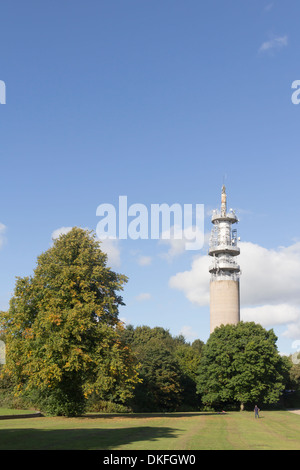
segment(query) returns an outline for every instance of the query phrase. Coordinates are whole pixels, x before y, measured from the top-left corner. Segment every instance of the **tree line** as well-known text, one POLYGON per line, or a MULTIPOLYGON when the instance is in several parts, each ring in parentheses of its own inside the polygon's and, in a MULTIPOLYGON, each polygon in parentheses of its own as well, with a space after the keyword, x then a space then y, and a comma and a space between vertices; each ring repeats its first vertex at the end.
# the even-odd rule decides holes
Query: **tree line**
POLYGON ((53 241, 53 246, 39 256, 32 276, 17 279, 14 293, 7 312, 0 312, 0 338, 6 343, 6 364, 1 366, 0 387, 0 404, 22 407, 27 406, 36 407, 46 414, 55 415, 75 416, 88 411, 132 411, 136 412, 187 411, 252 405, 254 401, 269 405, 277 404, 283 398, 285 389, 300 390, 300 366, 293 364, 290 358, 280 356, 277 349, 275 334, 252 322, 223 326, 215 330, 205 344, 199 339, 189 344, 182 335, 173 337, 168 330, 158 327, 124 325, 118 318, 119 305, 124 305, 121 293, 127 280, 126 276, 116 273, 107 266, 107 257, 92 232, 75 227, 68 233, 53 241))

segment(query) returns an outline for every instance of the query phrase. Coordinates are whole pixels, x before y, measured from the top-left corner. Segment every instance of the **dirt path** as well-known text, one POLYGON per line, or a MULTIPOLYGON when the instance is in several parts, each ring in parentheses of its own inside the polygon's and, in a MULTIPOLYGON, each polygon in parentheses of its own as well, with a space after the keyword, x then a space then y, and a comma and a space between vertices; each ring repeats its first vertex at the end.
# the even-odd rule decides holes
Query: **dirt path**
POLYGON ((300 409, 295 409, 297 410, 293 409, 289 409, 288 411, 293 413, 298 414, 300 415, 300 409))

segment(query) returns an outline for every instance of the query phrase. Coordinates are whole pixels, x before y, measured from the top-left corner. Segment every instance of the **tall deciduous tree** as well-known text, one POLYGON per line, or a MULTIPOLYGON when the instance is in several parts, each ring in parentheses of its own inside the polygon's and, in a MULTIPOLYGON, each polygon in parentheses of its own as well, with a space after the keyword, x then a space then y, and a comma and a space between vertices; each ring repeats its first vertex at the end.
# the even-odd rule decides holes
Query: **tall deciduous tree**
POLYGON ((68 233, 55 240, 52 247, 38 257, 37 264, 33 276, 17 279, 14 295, 11 300, 9 311, 3 314, 2 322, 4 329, 7 351, 7 360, 5 371, 14 377, 19 391, 35 393, 40 401, 55 414, 75 415, 83 411, 86 398, 92 394, 98 394, 102 399, 113 398, 122 402, 129 396, 137 380, 137 372, 129 349, 121 337, 122 326, 118 319, 118 307, 124 303, 119 293, 127 279, 124 275, 117 274, 107 266, 107 255, 101 251, 99 243, 91 232, 75 227, 68 233))
POLYGON ((279 354, 276 345, 277 338, 272 329, 267 331, 260 325, 253 322, 246 323, 241 322, 236 325, 226 325, 215 329, 204 347, 199 369, 198 386, 198 391, 201 395, 204 403, 212 405, 219 405, 229 402, 252 403, 256 402, 263 403, 276 403, 284 388, 284 381, 287 376, 286 363, 279 354))

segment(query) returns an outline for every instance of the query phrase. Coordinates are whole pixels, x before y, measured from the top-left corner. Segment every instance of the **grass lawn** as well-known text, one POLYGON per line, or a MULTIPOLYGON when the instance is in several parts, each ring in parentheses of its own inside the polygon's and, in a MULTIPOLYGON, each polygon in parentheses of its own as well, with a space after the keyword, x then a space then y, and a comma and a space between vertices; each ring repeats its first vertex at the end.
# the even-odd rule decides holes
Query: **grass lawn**
POLYGON ((0 449, 28 449, 39 450, 70 449, 91 450, 95 449, 114 450, 212 450, 235 449, 239 450, 272 449, 281 449, 300 450, 300 416, 286 411, 268 411, 262 412, 259 419, 255 419, 253 412, 243 412, 230 412, 224 415, 212 413, 176 413, 154 414, 110 415, 94 415, 78 418, 47 417, 4 420, 0 421, 0 449))
POLYGON ((2 408, 0 406, 0 416, 16 415, 27 414, 31 414, 36 412, 33 410, 22 410, 18 409, 2 408))

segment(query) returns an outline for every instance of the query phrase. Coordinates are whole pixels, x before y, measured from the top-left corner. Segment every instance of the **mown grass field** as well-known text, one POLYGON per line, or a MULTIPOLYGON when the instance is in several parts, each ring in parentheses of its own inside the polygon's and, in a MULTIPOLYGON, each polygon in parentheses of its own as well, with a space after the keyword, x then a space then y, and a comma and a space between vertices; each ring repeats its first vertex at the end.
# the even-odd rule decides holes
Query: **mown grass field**
POLYGON ((24 414, 31 414, 35 412, 32 410, 22 410, 16 409, 4 408, 0 408, 0 416, 4 416, 24 414))
POLYGON ((259 419, 255 419, 253 412, 230 412, 224 415, 213 413, 183 413, 116 415, 95 415, 78 418, 46 417, 4 420, 0 421, 0 449, 39 450, 69 449, 88 450, 98 449, 111 450, 235 450, 256 450, 260 449, 279 450, 300 450, 300 416, 287 411, 268 411, 262 412, 259 419))

